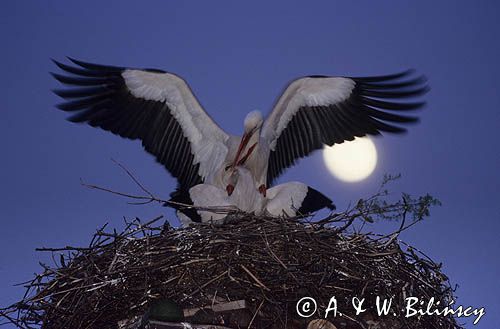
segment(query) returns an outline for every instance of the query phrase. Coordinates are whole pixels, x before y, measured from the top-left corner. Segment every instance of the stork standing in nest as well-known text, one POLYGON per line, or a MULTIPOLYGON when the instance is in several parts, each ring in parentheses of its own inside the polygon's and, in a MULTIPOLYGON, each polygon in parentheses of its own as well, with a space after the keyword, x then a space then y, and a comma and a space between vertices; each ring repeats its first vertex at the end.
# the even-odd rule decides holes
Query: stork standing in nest
POLYGON ((53 91, 67 101, 57 106, 62 110, 74 113, 68 120, 75 122, 82 122, 130 139, 140 139, 146 151, 154 155, 179 182, 177 193, 187 193, 191 187, 204 183, 225 189, 229 196, 235 187, 223 179, 226 171, 240 166, 246 168, 252 176, 254 188, 265 198, 268 189, 285 169, 295 164, 297 160, 310 154, 326 145, 332 145, 367 135, 377 135, 383 132, 402 133, 407 130, 400 125, 416 122, 419 118, 401 113, 423 107, 423 102, 400 102, 394 100, 418 97, 427 92, 426 79, 420 76, 415 76, 411 70, 392 75, 354 78, 346 77, 312 76, 296 79, 288 85, 265 120, 259 111, 250 112, 245 118, 243 136, 230 136, 216 124, 204 110, 185 81, 175 74, 153 69, 139 69, 93 64, 69 58, 75 66, 54 62, 66 75, 54 74, 55 79, 73 88, 53 91))

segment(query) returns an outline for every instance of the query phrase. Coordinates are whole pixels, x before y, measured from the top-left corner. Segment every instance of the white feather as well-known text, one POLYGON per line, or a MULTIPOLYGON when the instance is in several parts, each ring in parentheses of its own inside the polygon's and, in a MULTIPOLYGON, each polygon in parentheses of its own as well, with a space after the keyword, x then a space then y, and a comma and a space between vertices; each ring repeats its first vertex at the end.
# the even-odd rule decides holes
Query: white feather
POLYGON ((200 163, 199 174, 204 179, 217 168, 221 167, 228 150, 225 144, 228 136, 208 115, 203 109, 184 80, 174 74, 150 72, 139 70, 127 69, 122 73, 126 86, 135 97, 153 101, 164 102, 170 109, 173 116, 178 122, 182 128, 185 137, 189 140, 194 156, 194 164, 200 163))
POLYGON ((267 190, 267 197, 269 200, 266 206, 266 211, 273 216, 281 216, 285 214, 289 216, 295 216, 297 211, 301 206, 308 192, 308 186, 299 182, 289 182, 278 185, 267 190))
MULTIPOLYGON (((218 187, 208 184, 200 184, 193 187, 189 190, 190 197, 193 202, 194 206, 206 208, 213 207, 225 207, 234 205, 229 201, 228 197, 225 190, 218 187)), ((197 210, 197 211, 201 218, 202 222, 218 221, 224 218, 227 215, 223 213, 216 213, 212 211, 204 210, 197 210)))
POLYGON ((320 78, 311 78, 308 77, 295 80, 289 85, 281 96, 263 125, 262 132, 262 136, 269 141, 271 150, 275 150, 276 141, 300 108, 306 106, 324 106, 337 104, 345 100, 350 96, 355 85, 355 83, 352 79, 340 77, 320 78))

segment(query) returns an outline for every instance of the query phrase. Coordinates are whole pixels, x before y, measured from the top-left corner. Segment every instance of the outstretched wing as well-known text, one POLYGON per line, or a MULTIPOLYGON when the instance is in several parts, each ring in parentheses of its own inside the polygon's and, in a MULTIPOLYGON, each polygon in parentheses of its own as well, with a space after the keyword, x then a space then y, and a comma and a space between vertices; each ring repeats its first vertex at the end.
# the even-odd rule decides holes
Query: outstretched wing
POLYGON ((268 187, 287 168, 293 165, 297 159, 304 157, 326 145, 332 145, 370 134, 377 135, 381 132, 402 133, 407 130, 392 123, 406 124, 418 121, 416 117, 398 114, 400 111, 413 110, 423 106, 424 102, 397 102, 396 99, 414 98, 427 92, 426 79, 422 76, 412 77, 413 71, 406 71, 398 74, 383 76, 354 78, 342 77, 312 76, 298 79, 289 84, 277 102, 263 125, 261 136, 270 142, 271 150, 268 168, 267 181, 268 187))
POLYGON ((53 73, 55 79, 74 88, 63 89, 53 91, 67 101, 57 106, 62 110, 75 113, 67 120, 74 122, 84 122, 94 127, 98 127, 129 139, 140 139, 146 151, 154 155, 179 182, 182 187, 186 189, 203 181, 207 176, 221 165, 227 152, 226 141, 228 136, 209 116, 203 109, 184 80, 174 74, 152 69, 136 69, 92 64, 69 58, 76 66, 70 66, 54 61, 56 65, 67 74, 63 75, 53 73))

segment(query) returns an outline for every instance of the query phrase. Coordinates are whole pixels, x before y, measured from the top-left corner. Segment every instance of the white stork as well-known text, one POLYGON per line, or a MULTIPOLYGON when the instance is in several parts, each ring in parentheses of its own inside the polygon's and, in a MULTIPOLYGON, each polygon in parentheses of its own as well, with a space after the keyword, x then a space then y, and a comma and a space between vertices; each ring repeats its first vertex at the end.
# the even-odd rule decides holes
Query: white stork
POLYGON ((206 183, 225 189, 229 195, 235 187, 230 184, 225 185, 222 178, 226 170, 240 166, 246 167, 252 174, 255 188, 265 197, 267 189, 284 170, 294 164, 297 160, 326 145, 339 143, 369 134, 376 135, 381 132, 402 133, 406 128, 394 125, 416 122, 418 118, 398 113, 421 108, 424 102, 398 102, 394 100, 418 97, 427 91, 426 79, 420 76, 413 76, 413 71, 383 76, 358 78, 317 76, 299 78, 288 85, 265 120, 259 112, 253 111, 245 118, 243 136, 232 136, 224 132, 203 109, 184 80, 175 74, 153 69, 139 69, 92 64, 69 58, 76 66, 54 62, 67 75, 53 74, 55 79, 74 88, 53 91, 67 101, 57 106, 62 110, 76 113, 68 119, 74 122, 84 122, 130 139, 140 139, 146 151, 154 155, 179 182, 178 193, 184 193, 197 184, 206 183))
POLYGON ((188 193, 184 195, 177 195, 169 205, 177 210, 177 214, 184 226, 192 222, 206 222, 223 220, 226 216, 227 212, 214 212, 214 206, 251 213, 258 215, 267 215, 276 217, 283 216, 292 217, 298 215, 308 215, 324 208, 335 210, 335 206, 331 200, 316 190, 300 182, 288 182, 274 186, 267 190, 266 198, 254 188, 254 179, 249 169, 238 166, 224 173, 224 183, 233 185, 234 189, 229 195, 226 190, 211 184, 199 184, 189 189, 188 193), (188 204, 193 205, 197 208, 187 208, 178 204, 188 204))

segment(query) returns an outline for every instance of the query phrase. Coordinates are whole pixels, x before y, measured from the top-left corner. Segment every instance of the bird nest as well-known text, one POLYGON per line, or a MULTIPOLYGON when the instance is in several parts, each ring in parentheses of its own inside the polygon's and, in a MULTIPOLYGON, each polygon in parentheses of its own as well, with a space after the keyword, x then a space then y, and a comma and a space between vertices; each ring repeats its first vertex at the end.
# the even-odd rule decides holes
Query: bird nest
MULTIPOLYGON (((26 284, 27 290, 24 300, 0 311, 0 316, 22 328, 133 328, 153 319, 149 311, 151 306, 160 301, 167 301, 183 311, 176 322, 202 323, 234 328, 306 328, 312 319, 326 317, 335 328, 460 328, 452 316, 403 316, 408 298, 413 296, 426 301, 433 299, 446 306, 454 297, 448 280, 437 264, 421 253, 401 242, 397 234, 428 214, 428 206, 436 201, 427 196, 415 200, 405 196, 399 202, 390 204, 373 199, 362 201, 348 211, 314 222, 301 218, 273 218, 243 214, 229 214, 225 225, 200 224, 178 229, 159 224, 158 218, 145 224, 138 220, 130 221, 123 232, 107 232, 104 228, 97 231, 87 248, 68 247, 48 250, 58 257, 55 266, 44 266, 43 272, 26 284), (362 233, 352 225, 357 220, 371 221, 381 217, 402 219, 401 228, 393 234, 384 236, 362 233), (376 299, 392 301, 391 311, 401 314, 378 315, 376 299), (315 298, 317 309, 313 316, 306 318, 297 313, 311 312, 314 303, 298 304, 305 297, 315 298), (239 304, 232 311, 218 312, 216 305, 239 304), (353 305, 364 298, 363 311, 358 316, 353 305), (409 213, 415 217, 409 225, 404 224, 409 213), (336 304, 337 314, 332 310, 336 304)), ((153 328, 175 328, 157 325, 153 328)))

